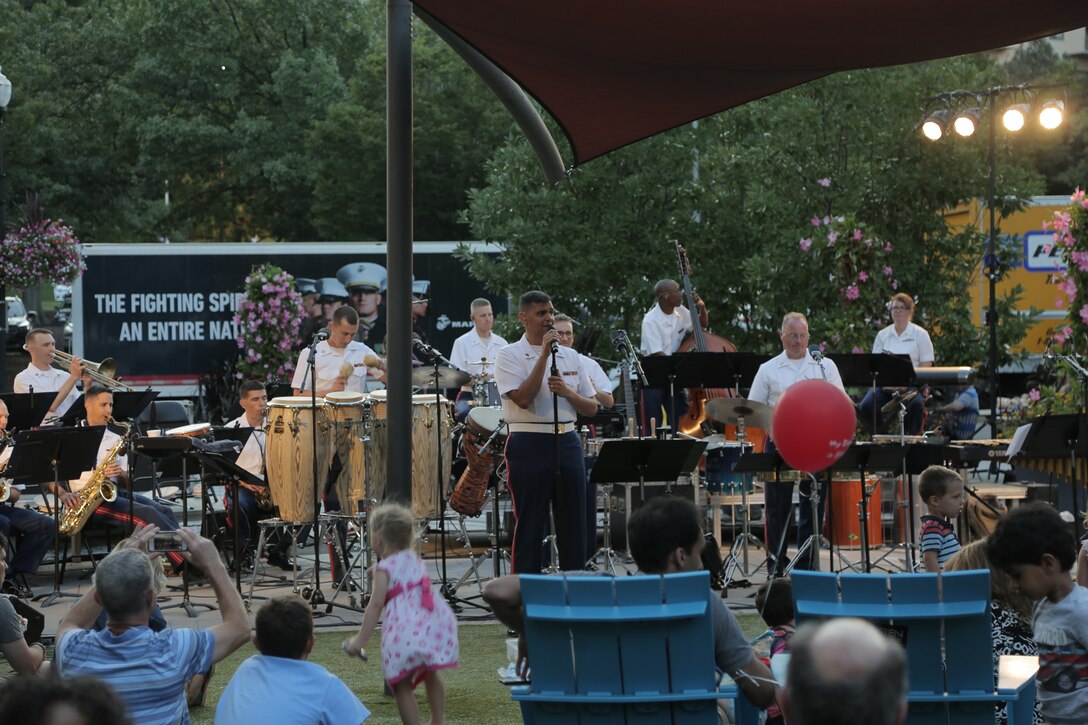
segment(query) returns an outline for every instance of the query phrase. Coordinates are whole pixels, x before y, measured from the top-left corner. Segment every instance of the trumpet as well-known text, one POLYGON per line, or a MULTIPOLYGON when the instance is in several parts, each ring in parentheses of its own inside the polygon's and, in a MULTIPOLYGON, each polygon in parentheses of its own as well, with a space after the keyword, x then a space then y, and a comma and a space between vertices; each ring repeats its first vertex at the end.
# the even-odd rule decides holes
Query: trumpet
MULTIPOLYGON (((116 379, 116 362, 111 358, 105 358, 99 363, 83 360, 84 372, 92 381, 111 389, 123 389, 127 391, 133 391, 132 387, 116 379)), ((63 370, 70 372, 74 356, 68 353, 58 350, 53 351, 53 363, 63 370)))

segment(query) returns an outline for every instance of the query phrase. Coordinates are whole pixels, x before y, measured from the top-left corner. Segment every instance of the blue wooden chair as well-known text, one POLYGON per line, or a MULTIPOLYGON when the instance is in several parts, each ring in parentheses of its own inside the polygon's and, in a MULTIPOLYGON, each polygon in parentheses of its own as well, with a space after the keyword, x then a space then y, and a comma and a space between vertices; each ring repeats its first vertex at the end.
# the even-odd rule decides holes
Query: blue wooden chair
POLYGON ((711 592, 708 571, 618 578, 521 575, 520 582, 525 614, 525 631, 531 662, 531 685, 512 688, 512 698, 520 703, 526 725, 656 723, 718 725, 717 699, 736 698, 737 723, 758 723, 758 710, 741 696, 733 683, 719 687, 715 681, 714 647, 710 605, 711 592))
POLYGON ((989 571, 973 571, 942 573, 938 595, 938 574, 840 574, 794 571, 791 578, 798 623, 834 617, 856 617, 870 621, 878 627, 893 627, 903 631, 908 667, 908 724, 994 725, 996 719, 995 704, 1005 702, 1009 725, 1031 725, 1035 692, 1034 668, 1028 668, 994 683, 989 571))

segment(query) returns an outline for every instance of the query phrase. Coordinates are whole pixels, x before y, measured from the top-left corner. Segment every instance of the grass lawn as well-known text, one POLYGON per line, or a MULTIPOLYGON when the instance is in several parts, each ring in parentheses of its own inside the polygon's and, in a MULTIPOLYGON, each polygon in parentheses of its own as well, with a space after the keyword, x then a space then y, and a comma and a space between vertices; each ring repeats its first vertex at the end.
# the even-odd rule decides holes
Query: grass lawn
MULTIPOLYGON (((521 722, 520 709, 510 700, 509 689, 498 682, 496 670, 506 665, 506 628, 496 624, 467 624, 459 628, 460 668, 442 673, 447 695, 447 721, 452 724, 505 725, 521 722)), ((371 660, 368 664, 348 657, 340 651, 340 643, 350 634, 343 632, 318 632, 311 660, 324 666, 339 677, 357 694, 373 715, 367 725, 392 725, 400 721, 393 698, 384 695, 377 636, 370 643, 371 660)), ((243 660, 257 652, 251 645, 247 645, 217 666, 215 675, 209 684, 204 707, 191 710, 192 723, 199 725, 213 723, 216 704, 232 673, 243 660)), ((745 614, 737 617, 747 637, 755 637, 766 629, 756 614, 745 614)), ((429 716, 424 689, 421 685, 417 691, 424 720, 429 716)), ((306 693, 296 692, 292 696, 305 697, 306 693)), ((291 683, 283 683, 286 690, 291 691, 291 683)))

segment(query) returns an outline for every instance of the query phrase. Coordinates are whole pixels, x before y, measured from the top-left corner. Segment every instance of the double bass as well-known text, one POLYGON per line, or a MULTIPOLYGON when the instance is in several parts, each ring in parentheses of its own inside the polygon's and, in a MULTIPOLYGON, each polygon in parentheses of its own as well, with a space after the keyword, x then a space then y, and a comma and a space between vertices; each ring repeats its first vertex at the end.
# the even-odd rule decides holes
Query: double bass
MULTIPOLYGON (((730 340, 714 334, 703 328, 694 299, 694 290, 691 280, 691 268, 684 249, 677 240, 673 240, 677 256, 684 297, 692 319, 693 333, 684 340, 677 353, 692 352, 736 352, 737 348, 730 340)), ((718 397, 733 397, 733 393, 727 389, 688 388, 689 404, 688 410, 678 418, 676 430, 687 435, 701 438, 712 433, 705 408, 707 400, 718 397)))

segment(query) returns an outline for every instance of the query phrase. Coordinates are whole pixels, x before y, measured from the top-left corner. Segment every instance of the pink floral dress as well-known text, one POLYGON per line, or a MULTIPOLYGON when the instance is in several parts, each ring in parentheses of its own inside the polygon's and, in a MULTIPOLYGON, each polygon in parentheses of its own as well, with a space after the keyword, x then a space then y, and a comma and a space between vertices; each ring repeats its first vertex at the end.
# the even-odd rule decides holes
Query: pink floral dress
POLYGON ((377 568, 390 575, 383 615, 381 648, 383 675, 391 686, 408 678, 413 688, 423 681, 428 672, 458 667, 458 643, 456 619, 447 602, 435 594, 423 562, 412 550, 402 550, 378 563, 377 568))

